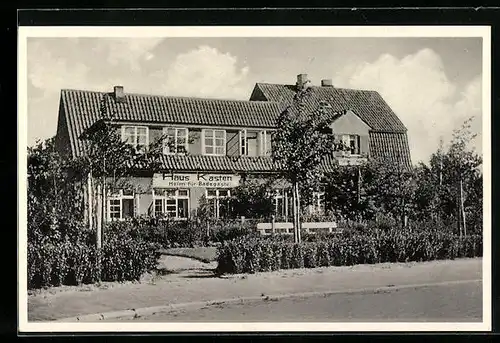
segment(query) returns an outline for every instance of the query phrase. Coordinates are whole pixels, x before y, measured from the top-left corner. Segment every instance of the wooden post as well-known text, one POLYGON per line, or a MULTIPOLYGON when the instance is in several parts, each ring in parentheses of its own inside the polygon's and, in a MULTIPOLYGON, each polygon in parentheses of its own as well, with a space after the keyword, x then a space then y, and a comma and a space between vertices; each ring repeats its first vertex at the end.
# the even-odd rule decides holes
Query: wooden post
POLYGON ((294 242, 297 243, 298 243, 298 222, 297 199, 296 184, 294 184, 292 188, 292 192, 293 192, 292 196, 293 200, 293 222, 294 242))
POLYGON ((468 235, 467 234, 466 227, 466 220, 464 208, 463 186, 463 182, 461 177, 460 180, 460 209, 464 236, 468 235))
POLYGON ((361 172, 360 167, 358 164, 357 173, 357 214, 358 222, 362 221, 361 220, 360 207, 361 197, 360 199, 361 187, 361 172))
POLYGON ((288 210, 289 204, 288 197, 288 193, 287 189, 285 189, 283 190, 284 196, 284 200, 285 218, 285 222, 288 222, 288 210))
MULTIPOLYGON (((106 181, 104 177, 103 178, 103 183, 102 181, 103 186, 102 191, 102 202, 101 204, 102 208, 101 217, 102 215, 101 223, 105 223, 107 219, 107 192, 106 181)), ((101 238, 102 236, 102 231, 101 233, 101 238)))
POLYGON ((298 241, 300 244, 301 240, 301 218, 300 214, 301 210, 300 205, 300 198, 299 187, 297 183, 296 187, 297 199, 297 225, 298 241))
POLYGON ((462 222, 461 215, 462 217, 461 208, 460 189, 460 182, 458 188, 458 193, 456 197, 457 213, 457 224, 459 232, 459 236, 462 237, 462 222))
POLYGON ((272 218, 271 224, 272 226, 272 234, 274 237, 275 233, 275 216, 273 213, 272 218))
POLYGON ((96 193, 97 199, 97 222, 96 229, 97 227, 96 236, 96 245, 98 249, 100 249, 102 244, 102 193, 101 186, 99 183, 97 186, 97 195, 96 193))
POLYGON ((93 173, 89 172, 87 180, 87 189, 88 215, 88 219, 89 229, 93 231, 93 202, 94 200, 92 195, 93 193, 92 174, 93 173))

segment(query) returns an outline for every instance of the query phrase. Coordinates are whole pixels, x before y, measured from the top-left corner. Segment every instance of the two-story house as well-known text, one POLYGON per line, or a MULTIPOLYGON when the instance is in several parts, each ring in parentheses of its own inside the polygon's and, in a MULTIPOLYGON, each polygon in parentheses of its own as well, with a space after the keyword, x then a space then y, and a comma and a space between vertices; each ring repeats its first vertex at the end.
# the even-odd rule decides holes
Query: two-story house
MULTIPOLYGON (((290 102, 297 87, 311 87, 312 95, 309 106, 325 106, 332 111, 332 130, 351 150, 335 154, 340 164, 361 163, 368 158, 381 158, 409 166, 411 162, 405 127, 378 93, 371 91, 340 89, 332 86, 330 82, 324 79, 321 86, 310 86, 307 82, 307 75, 299 74, 296 85, 256 84, 249 101, 211 99, 133 94, 125 93, 123 86, 115 86, 112 93, 77 90, 62 90, 61 94, 56 142, 58 149, 63 153, 73 157, 85 154, 83 133, 101 120, 101 108, 103 104, 114 116, 113 123, 124 141, 140 151, 160 137, 166 137, 162 158, 162 171, 156 173, 144 171, 131 179, 132 189, 116 190, 107 197, 105 216, 108 220, 125 218, 130 216, 163 214, 175 218, 186 218, 195 213, 203 195, 213 206, 214 216, 220 216, 220 200, 230 196, 231 189, 237 186, 248 174, 259 175, 274 172, 271 156, 271 134, 276 128, 276 119, 285 106, 290 102)), ((289 214, 287 193, 277 189, 275 196, 276 211, 283 215, 289 214)), ((318 193, 317 203, 320 208, 322 195, 318 193)), ((333 167, 325 163, 325 169, 333 167)))

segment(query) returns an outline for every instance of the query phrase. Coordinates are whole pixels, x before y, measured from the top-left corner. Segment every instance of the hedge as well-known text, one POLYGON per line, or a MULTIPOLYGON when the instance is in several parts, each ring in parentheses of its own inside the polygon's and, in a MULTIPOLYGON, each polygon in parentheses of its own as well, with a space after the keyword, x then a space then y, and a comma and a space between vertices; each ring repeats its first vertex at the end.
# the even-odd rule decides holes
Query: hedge
POLYGON ((252 232, 256 234, 254 227, 250 222, 243 223, 233 220, 218 221, 210 223, 209 230, 207 230, 207 223, 200 222, 196 220, 159 220, 155 218, 135 218, 129 221, 123 221, 110 223, 105 230, 108 234, 121 233, 153 243, 157 243, 164 248, 179 247, 191 247, 197 245, 208 245, 209 242, 220 242, 250 235, 252 232))
POLYGON ((241 238, 226 242, 218 248, 218 273, 250 273, 283 269, 300 268, 311 268, 325 266, 346 266, 358 264, 368 264, 390 262, 401 262, 424 261, 482 256, 482 236, 477 235, 461 237, 448 233, 433 231, 414 231, 391 230, 370 234, 349 233, 336 235, 323 240, 295 243, 282 239, 241 238))
POLYGON ((88 284, 99 281, 122 281, 139 280, 143 274, 156 268, 158 259, 160 255, 158 245, 121 235, 107 238, 100 251, 94 246, 68 240, 58 241, 47 240, 35 243, 28 242, 28 288, 30 289, 53 286, 88 284), (98 261, 98 253, 101 257, 100 265, 98 261))

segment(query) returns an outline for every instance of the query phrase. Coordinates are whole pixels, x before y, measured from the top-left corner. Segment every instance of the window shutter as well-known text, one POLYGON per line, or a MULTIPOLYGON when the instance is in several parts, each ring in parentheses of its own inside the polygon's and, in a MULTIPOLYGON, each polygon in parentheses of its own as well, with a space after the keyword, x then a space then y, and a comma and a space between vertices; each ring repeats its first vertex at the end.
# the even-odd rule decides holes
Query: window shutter
POLYGON ((369 154, 369 136, 367 135, 361 135, 360 138, 360 154, 368 156, 369 154))
POLYGON ((134 201, 133 216, 135 217, 139 215, 139 210, 140 212, 139 205, 139 197, 138 193, 134 192, 134 201))
POLYGON ((227 134, 226 150, 228 156, 238 156, 239 154, 240 145, 239 138, 240 137, 239 132, 235 131, 228 131, 227 134))
POLYGON ((272 137, 274 134, 274 132, 272 131, 267 131, 266 138, 266 149, 265 154, 266 156, 270 156, 272 152, 272 137))

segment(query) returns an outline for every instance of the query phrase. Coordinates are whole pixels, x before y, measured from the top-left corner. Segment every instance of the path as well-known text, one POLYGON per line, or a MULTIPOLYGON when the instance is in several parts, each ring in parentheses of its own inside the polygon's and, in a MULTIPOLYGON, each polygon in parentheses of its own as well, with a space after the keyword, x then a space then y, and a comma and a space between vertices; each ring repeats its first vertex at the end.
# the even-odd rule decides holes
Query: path
POLYGON ((81 315, 172 304, 233 298, 250 297, 306 292, 337 291, 356 288, 374 288, 395 285, 431 283, 460 280, 474 280, 482 278, 481 268, 482 259, 463 259, 451 261, 437 261, 421 263, 362 265, 347 267, 337 267, 289 270, 248 275, 238 275, 220 278, 214 276, 210 269, 216 264, 207 264, 178 257, 166 257, 166 264, 174 266, 175 272, 156 279, 146 279, 139 283, 125 283, 105 289, 85 286, 68 288, 70 290, 53 293, 45 292, 28 298, 28 317, 29 321, 51 320, 81 315))

